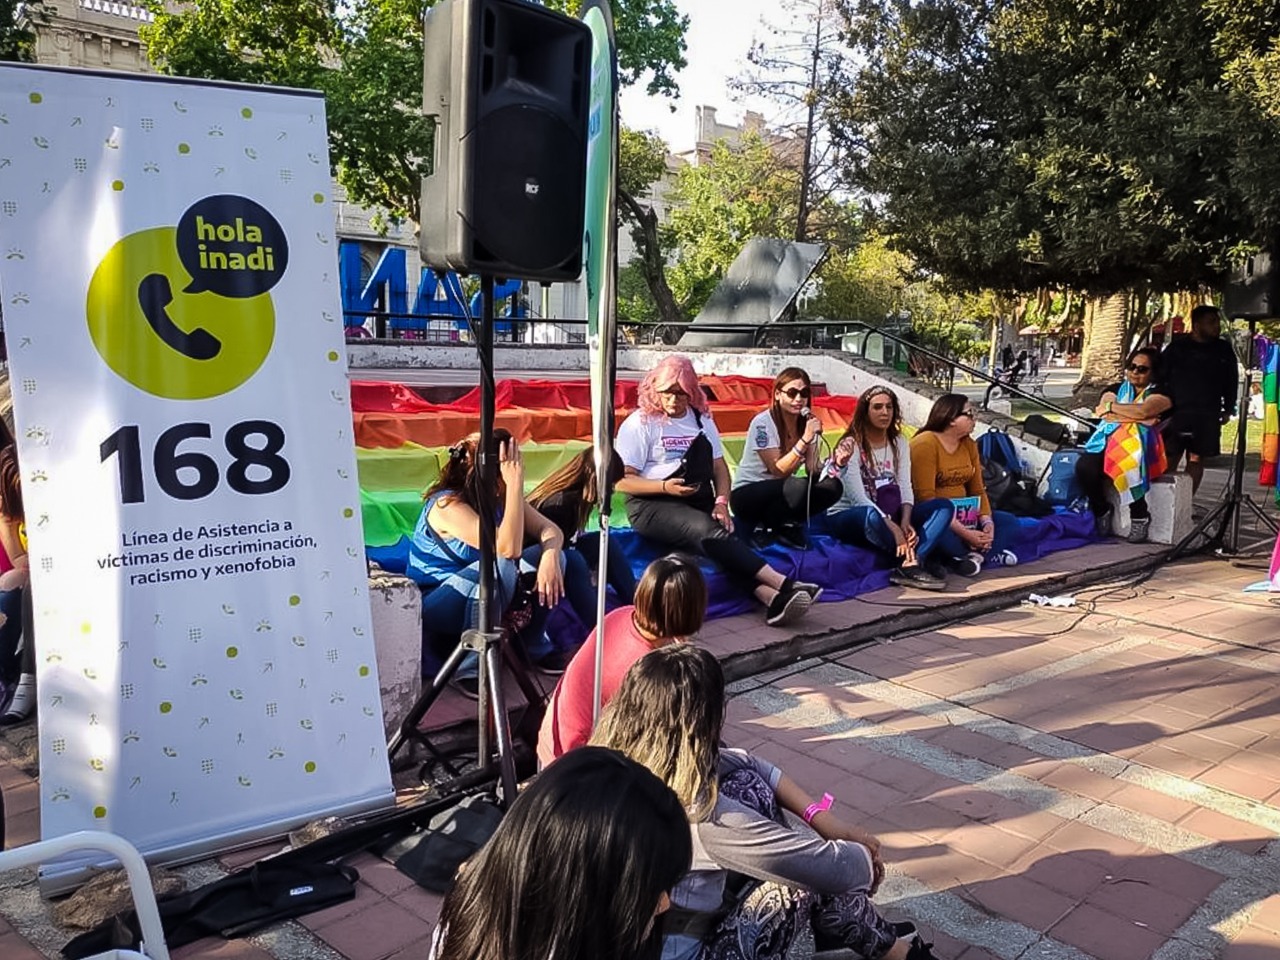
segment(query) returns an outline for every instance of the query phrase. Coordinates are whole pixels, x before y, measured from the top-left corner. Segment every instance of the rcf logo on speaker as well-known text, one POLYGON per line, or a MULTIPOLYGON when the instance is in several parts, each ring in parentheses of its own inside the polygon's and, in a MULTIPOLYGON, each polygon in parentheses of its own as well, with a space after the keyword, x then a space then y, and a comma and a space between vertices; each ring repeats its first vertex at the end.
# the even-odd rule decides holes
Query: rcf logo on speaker
POLYGON ((533 197, 538 196, 540 189, 540 185, 537 180, 531 178, 526 180, 525 189, 526 196, 533 197))

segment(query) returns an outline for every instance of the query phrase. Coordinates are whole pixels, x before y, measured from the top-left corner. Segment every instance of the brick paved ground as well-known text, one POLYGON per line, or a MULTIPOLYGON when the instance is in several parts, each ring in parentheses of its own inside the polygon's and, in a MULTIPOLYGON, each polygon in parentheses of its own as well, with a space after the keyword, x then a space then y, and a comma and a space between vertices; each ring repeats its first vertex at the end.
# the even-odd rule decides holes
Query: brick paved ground
MULTIPOLYGON (((942 960, 1089 960, 1271 960, 1280 955, 1280 673, 1280 596, 1240 592, 1264 572, 1201 558, 1169 566, 1143 584, 1080 589, 1074 609, 1014 607, 917 634, 797 663, 734 683, 728 739, 772 759, 812 790, 833 792, 846 813, 878 832, 891 859, 891 874, 878 898, 893 915, 913 916, 930 935, 942 960)), ((203 941, 175 952, 179 958, 263 960, 268 957, 424 958, 439 902, 382 862, 363 855, 357 899, 243 942, 203 941)), ((25 877, 0 881, 0 958, 30 960, 53 953, 67 935, 41 925, 43 910, 25 877)), ((38 834, 37 784, 9 759, 0 763, 9 815, 10 843, 28 842, 38 834)), ((726 652, 776 636, 751 618, 714 625, 707 643, 726 652)), ((1108 562, 1129 547, 1098 547, 1059 556, 1059 562, 1076 569, 1108 562)), ((1052 569, 1048 562, 1000 573, 1014 585, 1031 588, 1052 569)), ((880 607, 856 603, 823 605, 822 615, 849 623, 880 607)), ((887 591, 867 599, 887 603, 929 599, 887 591)), ((250 851, 225 859, 231 867, 257 854, 250 851)))

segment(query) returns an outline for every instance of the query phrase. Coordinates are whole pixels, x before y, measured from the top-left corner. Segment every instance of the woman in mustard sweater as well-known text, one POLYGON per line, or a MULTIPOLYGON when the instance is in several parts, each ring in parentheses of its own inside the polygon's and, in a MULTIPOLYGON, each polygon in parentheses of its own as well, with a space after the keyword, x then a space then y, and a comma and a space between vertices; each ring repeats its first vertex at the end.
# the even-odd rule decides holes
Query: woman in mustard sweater
POLYGON ((947 497, 956 502, 956 515, 940 539, 935 553, 951 570, 964 576, 976 576, 985 564, 1011 566, 1018 562, 1017 556, 1009 547, 1017 536, 1020 525, 1016 516, 1002 511, 993 511, 984 487, 980 456, 972 434, 975 424, 975 414, 969 399, 959 394, 943 394, 935 403, 924 426, 912 439, 910 445, 912 486, 917 502, 936 497, 947 497))

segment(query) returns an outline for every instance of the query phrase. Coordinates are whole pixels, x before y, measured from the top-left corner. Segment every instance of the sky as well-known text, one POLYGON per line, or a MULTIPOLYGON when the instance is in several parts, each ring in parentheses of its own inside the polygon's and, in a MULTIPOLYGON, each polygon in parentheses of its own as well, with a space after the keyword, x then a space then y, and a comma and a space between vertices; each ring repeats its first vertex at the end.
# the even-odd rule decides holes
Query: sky
POLYGON ((747 105, 760 110, 769 120, 769 110, 760 104, 739 104, 732 101, 725 80, 742 72, 753 36, 761 31, 761 16, 777 9, 776 0, 676 0, 676 7, 691 19, 686 36, 688 65, 676 77, 681 94, 678 100, 661 97, 650 97, 644 92, 642 83, 620 93, 621 123, 633 129, 656 130, 674 152, 694 146, 695 106, 706 105, 716 108, 718 122, 738 124, 747 105))

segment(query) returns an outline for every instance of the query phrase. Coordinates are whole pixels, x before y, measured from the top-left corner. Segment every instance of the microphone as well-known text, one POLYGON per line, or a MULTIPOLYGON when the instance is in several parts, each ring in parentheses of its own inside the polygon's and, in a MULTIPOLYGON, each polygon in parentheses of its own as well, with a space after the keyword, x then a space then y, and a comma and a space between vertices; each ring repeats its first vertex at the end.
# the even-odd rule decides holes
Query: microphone
MULTIPOLYGON (((800 415, 804 421, 807 421, 813 417, 811 408, 807 405, 806 405, 801 408, 800 415)), ((819 424, 819 432, 821 432, 821 424, 819 424)))

